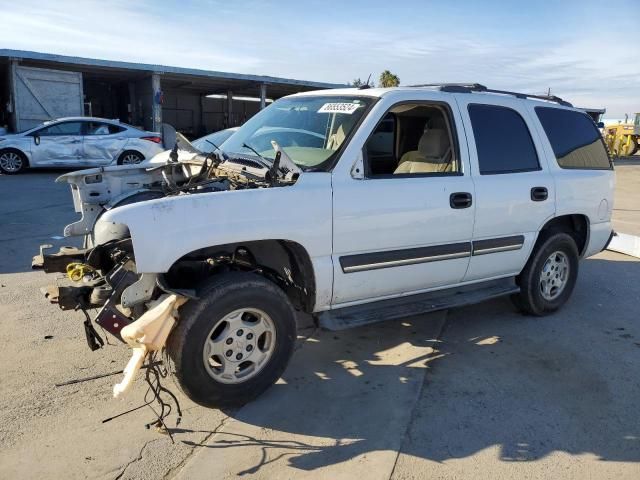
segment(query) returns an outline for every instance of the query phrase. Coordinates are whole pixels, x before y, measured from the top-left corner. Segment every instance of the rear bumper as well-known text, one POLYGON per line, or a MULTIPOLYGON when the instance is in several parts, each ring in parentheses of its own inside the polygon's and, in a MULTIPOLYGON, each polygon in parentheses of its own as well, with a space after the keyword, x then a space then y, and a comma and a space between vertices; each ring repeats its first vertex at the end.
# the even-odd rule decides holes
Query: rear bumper
POLYGON ((609 246, 614 237, 617 235, 615 231, 612 230, 608 239, 602 250, 606 250, 609 246))
POLYGON ((589 257, 598 253, 605 249, 612 237, 613 230, 611 222, 601 222, 603 223, 592 224, 590 225, 589 240, 587 247, 583 256, 585 258, 589 257))

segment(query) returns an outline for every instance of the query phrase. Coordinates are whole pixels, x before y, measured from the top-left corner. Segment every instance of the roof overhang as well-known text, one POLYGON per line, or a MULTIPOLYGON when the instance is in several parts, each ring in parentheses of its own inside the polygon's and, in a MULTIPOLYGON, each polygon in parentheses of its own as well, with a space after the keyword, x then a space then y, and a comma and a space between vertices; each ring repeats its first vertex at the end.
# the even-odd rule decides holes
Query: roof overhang
POLYGON ((277 98, 297 92, 324 89, 340 88, 346 85, 258 75, 235 73, 159 65, 106 60, 9 49, 0 49, 0 63, 7 63, 13 59, 20 61, 20 65, 82 72, 86 79, 96 78, 114 82, 138 80, 156 73, 161 75, 163 89, 177 88, 190 90, 203 94, 218 94, 230 91, 237 95, 258 96, 261 84, 266 84, 269 98, 277 98))

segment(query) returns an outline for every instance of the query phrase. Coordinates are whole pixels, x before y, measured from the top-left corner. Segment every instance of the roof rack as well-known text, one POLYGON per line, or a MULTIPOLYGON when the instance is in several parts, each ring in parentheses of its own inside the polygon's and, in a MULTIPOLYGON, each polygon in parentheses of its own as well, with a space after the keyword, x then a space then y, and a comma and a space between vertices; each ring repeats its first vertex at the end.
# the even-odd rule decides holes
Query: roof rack
POLYGON ((501 94, 506 95, 511 95, 523 99, 530 98, 543 100, 553 102, 564 106, 573 107, 572 104, 554 95, 537 95, 501 90, 491 89, 479 83, 443 83, 439 84, 426 84, 410 85, 410 87, 436 87, 439 91, 454 93, 466 93, 477 92, 501 94))

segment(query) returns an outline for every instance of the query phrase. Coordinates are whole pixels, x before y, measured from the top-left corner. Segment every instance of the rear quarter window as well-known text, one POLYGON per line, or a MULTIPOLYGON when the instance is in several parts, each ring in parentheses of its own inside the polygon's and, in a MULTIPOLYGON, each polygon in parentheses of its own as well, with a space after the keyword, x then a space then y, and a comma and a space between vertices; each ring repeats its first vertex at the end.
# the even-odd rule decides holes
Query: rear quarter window
POLYGON ((572 169, 611 169, 611 164, 599 131, 593 121, 585 114, 575 111, 549 107, 535 107, 536 114, 541 123, 554 152, 558 164, 561 168, 572 169))

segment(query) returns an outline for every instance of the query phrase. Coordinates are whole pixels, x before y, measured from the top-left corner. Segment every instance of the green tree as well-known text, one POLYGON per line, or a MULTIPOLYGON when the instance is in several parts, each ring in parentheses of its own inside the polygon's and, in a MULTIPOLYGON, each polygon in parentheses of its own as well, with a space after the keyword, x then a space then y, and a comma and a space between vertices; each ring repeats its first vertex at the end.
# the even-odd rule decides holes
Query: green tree
POLYGON ((399 86, 400 80, 398 76, 392 73, 388 70, 384 70, 380 75, 379 80, 379 87, 395 87, 399 86))
POLYGON ((360 87, 366 85, 375 86, 369 80, 365 81, 364 81, 359 77, 353 80, 351 84, 354 87, 360 87))

